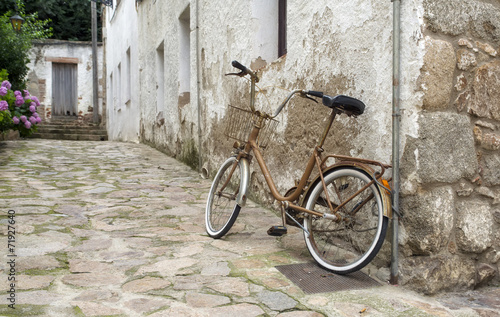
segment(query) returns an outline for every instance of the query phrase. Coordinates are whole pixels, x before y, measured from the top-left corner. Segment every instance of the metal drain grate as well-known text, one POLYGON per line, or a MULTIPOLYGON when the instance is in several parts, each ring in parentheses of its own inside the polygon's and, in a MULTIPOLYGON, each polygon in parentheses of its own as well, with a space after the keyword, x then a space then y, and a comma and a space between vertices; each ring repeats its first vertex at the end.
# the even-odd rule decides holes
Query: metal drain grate
POLYGON ((365 274, 359 271, 346 275, 337 275, 321 268, 315 263, 301 263, 297 264, 276 266, 276 268, 296 285, 304 292, 310 294, 332 292, 347 290, 362 289, 380 286, 382 285, 365 274))

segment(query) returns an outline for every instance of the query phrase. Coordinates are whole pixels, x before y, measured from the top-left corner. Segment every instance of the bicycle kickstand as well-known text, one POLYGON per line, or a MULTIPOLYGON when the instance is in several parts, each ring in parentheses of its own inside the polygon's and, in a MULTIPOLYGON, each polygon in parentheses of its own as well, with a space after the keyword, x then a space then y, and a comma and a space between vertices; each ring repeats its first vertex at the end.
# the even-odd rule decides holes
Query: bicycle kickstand
POLYGON ((285 225, 286 222, 285 217, 286 217, 285 213, 285 209, 283 204, 281 204, 281 209, 282 223, 281 227, 280 225, 276 226, 272 226, 269 230, 268 228, 267 234, 273 236, 281 236, 285 234, 287 234, 287 228, 285 225))

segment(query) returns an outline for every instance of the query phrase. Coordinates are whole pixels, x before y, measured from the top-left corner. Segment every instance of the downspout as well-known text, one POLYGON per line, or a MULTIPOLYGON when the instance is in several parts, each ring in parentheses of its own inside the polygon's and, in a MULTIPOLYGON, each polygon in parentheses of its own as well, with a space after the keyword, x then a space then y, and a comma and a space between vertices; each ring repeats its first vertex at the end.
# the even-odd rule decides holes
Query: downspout
POLYGON ((393 119, 392 136, 392 169, 393 189, 392 198, 393 208, 396 212, 393 213, 392 226, 392 243, 390 279, 390 283, 394 285, 398 284, 399 273, 398 268, 398 238, 399 206, 399 189, 400 185, 399 168, 400 125, 401 116, 400 111, 400 26, 401 22, 400 9, 401 0, 391 0, 393 3, 393 86, 392 97, 393 111, 392 115, 393 119))
POLYGON ((201 117, 201 104, 200 89, 201 81, 200 76, 201 72, 200 59, 199 36, 199 4, 200 0, 197 0, 196 3, 196 57, 197 79, 197 97, 198 133, 198 156, 199 154, 198 163, 198 173, 202 173, 203 160, 202 159, 202 140, 201 117))

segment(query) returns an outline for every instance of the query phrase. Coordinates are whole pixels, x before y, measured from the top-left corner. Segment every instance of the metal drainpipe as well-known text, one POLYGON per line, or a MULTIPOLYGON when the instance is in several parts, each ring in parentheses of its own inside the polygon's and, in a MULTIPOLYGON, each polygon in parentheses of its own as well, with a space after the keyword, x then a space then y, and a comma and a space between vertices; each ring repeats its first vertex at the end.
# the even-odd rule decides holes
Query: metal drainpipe
POLYGON ((392 163, 393 167, 392 171, 393 185, 393 193, 392 197, 393 208, 398 212, 393 213, 392 228, 392 248, 391 259, 390 282, 393 285, 398 284, 399 273, 398 270, 398 227, 399 217, 398 213, 399 209, 399 189, 400 185, 399 172, 399 156, 400 134, 400 121, 401 117, 400 110, 400 26, 401 22, 400 11, 400 0, 391 0, 393 3, 393 102, 392 100, 393 106, 392 149, 392 163))
POLYGON ((196 3, 196 57, 197 79, 197 95, 198 127, 198 153, 199 157, 198 170, 199 173, 202 173, 202 163, 203 165, 202 156, 202 140, 201 117, 201 105, 200 88, 201 82, 200 75, 201 71, 200 62, 199 34, 200 30, 199 29, 199 4, 200 0, 197 0, 196 3))

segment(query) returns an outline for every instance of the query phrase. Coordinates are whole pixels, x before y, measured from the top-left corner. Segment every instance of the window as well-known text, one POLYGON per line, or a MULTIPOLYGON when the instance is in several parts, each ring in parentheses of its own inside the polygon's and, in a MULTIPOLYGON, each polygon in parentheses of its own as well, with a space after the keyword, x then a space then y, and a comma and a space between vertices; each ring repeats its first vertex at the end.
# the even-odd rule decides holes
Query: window
POLYGON ((156 61, 157 71, 156 78, 157 100, 157 113, 158 113, 164 110, 164 42, 162 42, 156 50, 156 61))
POLYGON ((121 95, 122 89, 121 84, 122 86, 121 75, 122 77, 121 70, 121 63, 119 63, 117 67, 116 76, 116 90, 115 88, 116 94, 116 102, 117 110, 121 110, 122 106, 121 101, 121 95))
POLYGON ((115 109, 115 104, 114 87, 113 76, 113 72, 111 72, 109 78, 109 93, 110 99, 109 101, 112 108, 113 109, 115 109))
POLYGON ((286 54, 287 52, 287 43, 286 39, 287 35, 286 33, 287 29, 287 1, 285 0, 279 0, 278 15, 278 57, 280 57, 286 54))
POLYGON ((126 105, 130 105, 131 95, 131 62, 130 51, 130 47, 129 47, 126 52, 126 63, 125 68, 126 66, 125 72, 126 76, 125 81, 125 103, 126 105))
POLYGON ((278 15, 279 4, 282 1, 257 0, 253 0, 251 6, 251 12, 252 24, 258 27, 254 33, 253 31, 253 45, 251 58, 255 60, 260 57, 265 63, 270 63, 278 57, 278 15))
POLYGON ((179 19, 179 85, 179 96, 187 95, 190 91, 190 25, 190 7, 188 6, 180 16, 179 19))

